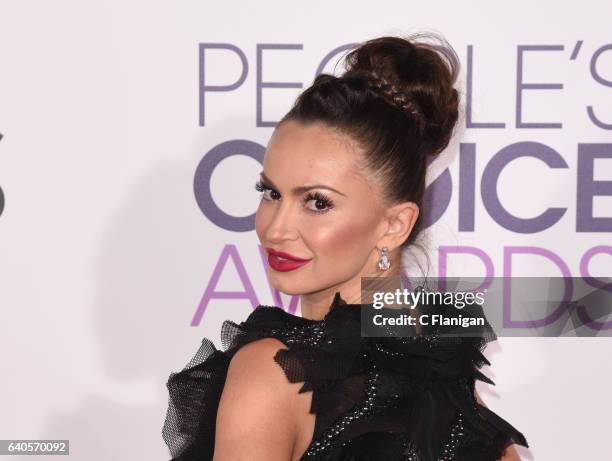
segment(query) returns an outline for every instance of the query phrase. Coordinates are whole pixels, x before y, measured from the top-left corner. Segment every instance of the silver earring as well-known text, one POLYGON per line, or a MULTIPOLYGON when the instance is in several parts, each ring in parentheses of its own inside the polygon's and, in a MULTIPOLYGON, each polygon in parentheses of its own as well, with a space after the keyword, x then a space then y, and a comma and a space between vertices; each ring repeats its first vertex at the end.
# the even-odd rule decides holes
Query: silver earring
POLYGON ((382 271, 387 270, 391 267, 391 262, 389 258, 388 248, 385 246, 383 246, 381 251, 380 252, 380 257, 378 262, 378 266, 382 271))

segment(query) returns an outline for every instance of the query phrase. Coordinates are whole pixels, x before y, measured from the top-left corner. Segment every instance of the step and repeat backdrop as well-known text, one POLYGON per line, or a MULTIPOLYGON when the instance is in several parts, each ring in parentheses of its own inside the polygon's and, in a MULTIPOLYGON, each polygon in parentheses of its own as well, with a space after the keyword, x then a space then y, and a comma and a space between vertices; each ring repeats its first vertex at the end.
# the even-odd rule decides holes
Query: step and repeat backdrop
MULTIPOLYGON (((170 458, 160 435, 167 404, 167 375, 185 366, 205 336, 221 347, 219 333, 223 320, 243 321, 257 304, 277 305, 300 316, 299 299, 272 290, 266 277, 265 260, 253 226, 260 194, 254 188, 268 141, 276 124, 299 94, 321 72, 340 73, 343 54, 359 42, 382 35, 434 32, 445 36, 462 61, 457 87, 462 97, 461 114, 454 140, 429 168, 427 200, 429 219, 421 250, 409 249, 402 258, 408 276, 426 262, 431 275, 507 277, 610 277, 612 273, 612 39, 610 2, 514 2, 501 5, 488 2, 329 2, 79 1, 2 1, 0 18, 0 251, 0 354, 2 361, 0 439, 69 439, 71 459, 97 461, 170 458)), ((524 460, 609 460, 607 413, 612 407, 611 339, 594 333, 592 337, 536 338, 501 337, 485 349, 492 366, 482 370, 497 385, 477 384, 484 403, 525 433, 532 448, 518 450, 524 460)))

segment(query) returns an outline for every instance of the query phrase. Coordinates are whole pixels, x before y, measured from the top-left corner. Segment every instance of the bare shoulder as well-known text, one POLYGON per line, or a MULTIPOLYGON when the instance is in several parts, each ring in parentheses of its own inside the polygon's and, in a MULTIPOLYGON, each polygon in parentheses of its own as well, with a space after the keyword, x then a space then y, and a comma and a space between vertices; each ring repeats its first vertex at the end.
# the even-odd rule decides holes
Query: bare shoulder
POLYGON ((281 349, 286 349, 286 347, 279 339, 269 337, 256 340, 249 343, 240 348, 234 355, 230 363, 228 374, 228 378, 234 378, 243 373, 256 373, 261 378, 274 380, 284 376, 283 371, 274 360, 275 354, 281 349))
POLYGON ((235 353, 230 362, 226 380, 219 404, 215 437, 215 446, 214 461, 268 460, 273 461, 286 461, 291 458, 296 438, 296 412, 291 410, 296 407, 297 384, 288 381, 281 367, 273 359, 278 350, 287 348, 282 342, 274 338, 263 338, 244 345, 235 353))

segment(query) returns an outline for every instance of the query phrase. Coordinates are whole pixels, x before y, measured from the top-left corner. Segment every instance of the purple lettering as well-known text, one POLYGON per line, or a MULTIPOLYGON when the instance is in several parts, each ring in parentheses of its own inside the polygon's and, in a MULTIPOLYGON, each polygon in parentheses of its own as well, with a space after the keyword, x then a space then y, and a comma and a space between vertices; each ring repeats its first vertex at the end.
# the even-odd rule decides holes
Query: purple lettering
POLYGON ((237 47, 231 44, 225 43, 199 43, 199 126, 205 126, 205 96, 206 92, 218 92, 231 91, 237 88, 243 84, 246 78, 248 71, 248 62, 244 53, 237 47), (206 71, 205 61, 206 49, 223 49, 232 51, 241 59, 242 71, 240 76, 234 83, 226 85, 206 85, 205 80, 206 71))

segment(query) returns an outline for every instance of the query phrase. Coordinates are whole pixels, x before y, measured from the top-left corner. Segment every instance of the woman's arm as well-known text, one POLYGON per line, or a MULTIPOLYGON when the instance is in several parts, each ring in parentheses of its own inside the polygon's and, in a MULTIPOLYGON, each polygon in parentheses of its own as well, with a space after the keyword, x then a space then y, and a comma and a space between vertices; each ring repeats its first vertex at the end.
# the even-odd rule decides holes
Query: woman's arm
MULTIPOLYGON (((510 445, 505 450, 502 457, 497 461, 521 461, 517 451, 514 445, 510 445)), ((486 406, 484 402, 481 400, 479 395, 475 389, 474 394, 476 399, 481 405, 486 406)))
POLYGON ((296 420, 293 408, 294 400, 300 385, 289 383, 282 369, 273 359, 278 350, 286 347, 279 340, 272 338, 264 338, 245 345, 235 353, 230 363, 226 380, 218 408, 215 439, 214 461, 290 461, 296 438, 296 420))

